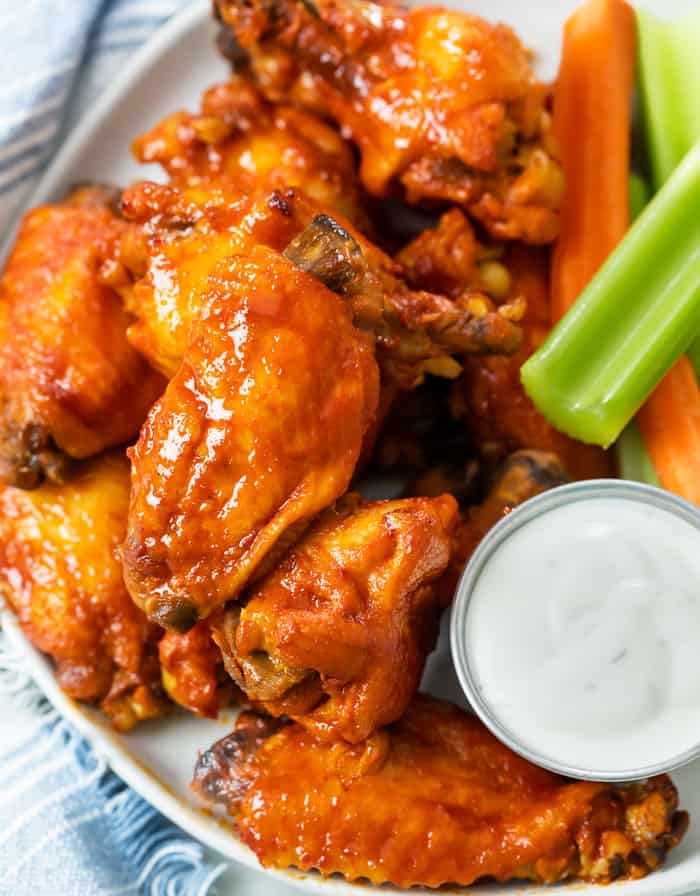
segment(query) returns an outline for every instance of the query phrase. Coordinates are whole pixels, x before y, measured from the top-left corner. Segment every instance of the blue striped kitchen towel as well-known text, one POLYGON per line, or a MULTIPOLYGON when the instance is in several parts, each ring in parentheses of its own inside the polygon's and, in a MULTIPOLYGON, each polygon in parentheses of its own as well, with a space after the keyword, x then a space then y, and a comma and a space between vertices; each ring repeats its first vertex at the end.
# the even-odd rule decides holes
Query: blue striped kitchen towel
POLYGON ((23 670, 21 657, 15 654, 0 631, 0 697, 12 696, 19 708, 31 710, 37 721, 27 741, 0 756, 0 895, 5 896, 123 896, 214 896, 214 883, 226 866, 206 859, 203 848, 155 810, 108 769, 106 763, 52 707, 23 670))
MULTIPOLYGON (((224 866, 207 861, 203 849, 126 787, 71 727, 54 712, 24 673, 6 645, 0 639, 0 690, 31 706, 36 715, 36 726, 30 740, 8 753, 3 748, 0 730, 0 896, 112 896, 143 893, 152 896, 206 896, 224 866)), ((0 5, 0 237, 8 227, 49 160, 60 139, 153 31, 188 2, 181 0, 1 0, 0 5)))
POLYGON ((5 230, 47 164, 62 135, 92 104, 99 93, 127 63, 129 57, 168 18, 188 4, 191 0, 0 0, 0 234, 5 230))

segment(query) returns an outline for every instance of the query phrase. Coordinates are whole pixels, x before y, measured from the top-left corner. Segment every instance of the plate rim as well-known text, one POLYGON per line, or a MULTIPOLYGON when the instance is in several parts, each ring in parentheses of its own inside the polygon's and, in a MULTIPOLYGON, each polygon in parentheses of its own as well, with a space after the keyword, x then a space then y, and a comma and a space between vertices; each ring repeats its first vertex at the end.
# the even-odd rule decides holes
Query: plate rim
MULTIPOLYGON (((65 718, 106 762, 109 768, 146 801, 195 840, 228 860, 237 862, 261 873, 272 875, 283 883, 305 889, 323 887, 324 894, 329 891, 323 879, 301 872, 264 868, 250 849, 242 843, 232 826, 209 815, 184 801, 175 793, 128 748, 110 728, 108 721, 97 716, 97 711, 72 699, 59 688, 49 659, 36 648, 22 630, 18 620, 10 609, 0 606, 0 627, 10 645, 26 664, 25 671, 60 715, 65 718)), ((343 881, 345 886, 357 891, 357 886, 343 881)))
POLYGON ((59 184, 69 172, 75 160, 94 133, 110 116, 114 107, 127 92, 139 82, 152 63, 190 31, 203 26, 211 19, 211 0, 193 0, 155 30, 151 36, 131 55, 126 66, 97 96, 92 107, 81 116, 54 154, 50 157, 45 171, 31 190, 20 202, 0 240, 0 263, 2 263, 14 240, 20 220, 26 210, 51 200, 59 184))
MULTIPOLYGON (((95 712, 64 694, 58 686, 50 660, 36 648, 22 630, 17 617, 0 599, 0 628, 26 663, 26 671, 52 705, 105 759, 109 767, 134 791, 192 838, 224 858, 276 879, 281 883, 321 896, 332 894, 355 896, 359 891, 398 894, 407 892, 391 886, 374 887, 363 882, 351 883, 334 876, 327 878, 293 869, 283 870, 263 867, 253 852, 240 840, 232 826, 205 814, 176 794, 130 750, 95 712)), ((26 209, 49 201, 55 196, 58 186, 69 174, 74 163, 97 130, 107 122, 116 104, 139 82, 156 60, 191 31, 207 26, 211 19, 211 0, 193 0, 156 31, 130 58, 126 67, 97 98, 92 108, 82 116, 48 164, 46 170, 32 190, 20 203, 0 242, 0 265, 12 245, 19 222, 26 209)), ((652 876, 655 885, 645 889, 644 896, 681 896, 700 889, 700 866, 695 876, 669 886, 663 883, 663 869, 652 876)), ((498 891, 509 895, 546 893, 547 887, 519 882, 499 886, 498 891)), ((564 885, 581 893, 592 892, 594 885, 575 881, 564 885)), ((629 887, 641 881, 620 881, 613 886, 629 887)), ((426 888, 415 888, 417 896, 432 892, 426 888)), ((473 888, 458 888, 450 893, 466 893, 473 888)))

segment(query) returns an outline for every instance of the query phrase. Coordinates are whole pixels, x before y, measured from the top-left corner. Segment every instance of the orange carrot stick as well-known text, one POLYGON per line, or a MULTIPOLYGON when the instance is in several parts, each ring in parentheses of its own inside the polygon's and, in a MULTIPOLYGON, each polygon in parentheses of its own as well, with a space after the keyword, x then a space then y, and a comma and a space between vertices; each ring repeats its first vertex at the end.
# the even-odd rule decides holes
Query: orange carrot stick
POLYGON ((553 254, 552 273, 552 317, 555 322, 563 316, 628 229, 631 108, 635 71, 635 23, 633 9, 623 0, 587 0, 565 24, 560 70, 554 91, 553 132, 558 142, 565 178, 560 234, 553 254))
MULTIPOLYGON (((629 227, 629 185, 631 108, 635 63, 635 27, 633 10, 622 0, 587 0, 566 23, 560 72, 554 93, 553 130, 559 144, 566 185, 562 211, 561 233, 552 256, 552 316, 555 321, 564 315, 629 227)), ((681 358, 649 398, 637 417, 642 436, 662 486, 700 505, 700 387, 688 358, 681 358)))
POLYGON ((654 391, 638 414, 637 421, 645 444, 662 485, 666 488, 700 506, 700 389, 696 375, 688 358, 683 356, 675 364, 654 391))

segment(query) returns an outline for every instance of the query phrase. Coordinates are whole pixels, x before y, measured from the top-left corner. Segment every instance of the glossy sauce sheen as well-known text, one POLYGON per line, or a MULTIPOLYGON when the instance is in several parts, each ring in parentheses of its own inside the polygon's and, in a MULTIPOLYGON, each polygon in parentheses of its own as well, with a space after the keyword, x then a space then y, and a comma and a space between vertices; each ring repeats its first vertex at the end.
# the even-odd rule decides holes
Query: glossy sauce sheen
POLYGON ((688 817, 675 811, 678 799, 669 777, 661 776, 628 786, 569 780, 541 769, 512 753, 475 718, 446 703, 419 695, 397 723, 377 733, 364 744, 353 746, 320 742, 300 725, 288 726, 266 740, 248 760, 237 731, 200 760, 194 787, 206 798, 224 802, 237 819, 238 832, 264 865, 319 870, 325 875, 339 872, 349 880, 365 879, 375 884, 437 887, 448 882, 466 886, 481 878, 531 880, 549 884, 574 877, 603 883, 624 876, 641 877, 658 864, 682 834, 688 817))
POLYGON ((311 7, 288 0, 272 4, 256 0, 216 0, 219 13, 249 57, 249 69, 268 99, 291 101, 331 119, 356 143, 360 153, 360 178, 368 192, 379 197, 389 194, 394 183, 400 182, 410 203, 448 200, 466 207, 494 237, 544 244, 556 237, 561 183, 559 168, 547 149, 548 117, 545 113, 546 88, 535 80, 529 53, 508 26, 490 24, 474 16, 438 7, 406 9, 392 4, 317 2, 311 7))
POLYGON ((299 528, 346 491, 359 457, 364 435, 375 414, 378 392, 378 371, 368 339, 353 327, 349 308, 340 297, 275 253, 257 245, 248 256, 231 257, 215 271, 181 367, 151 411, 132 455, 132 490, 124 558, 125 578, 132 597, 154 619, 183 630, 237 595, 281 538, 300 534, 299 528))
POLYGON ((620 496, 581 500, 548 511, 518 529, 494 551, 480 575, 472 595, 466 622, 469 659, 475 683, 492 712, 519 743, 550 761, 597 773, 642 769, 673 759, 700 743, 700 668, 697 662, 697 646, 700 641, 700 530, 669 511, 620 496))

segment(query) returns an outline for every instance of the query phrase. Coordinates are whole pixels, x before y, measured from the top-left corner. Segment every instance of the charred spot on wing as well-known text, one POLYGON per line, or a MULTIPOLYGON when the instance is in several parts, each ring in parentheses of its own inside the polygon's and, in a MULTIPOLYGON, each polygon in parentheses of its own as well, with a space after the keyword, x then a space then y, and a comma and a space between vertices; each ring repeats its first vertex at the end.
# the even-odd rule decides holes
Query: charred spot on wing
POLYGON ((292 217, 293 213, 293 202, 296 195, 293 190, 287 190, 284 194, 278 190, 274 190, 267 201, 268 207, 272 210, 280 212, 284 217, 292 217))
POLYGON ((316 5, 310 0, 299 0, 300 5, 312 16, 317 19, 321 21, 321 16, 319 11, 316 5))
POLYGON ((558 456, 554 453, 534 450, 524 450, 513 453, 504 463, 504 473, 518 466, 522 466, 524 475, 543 491, 565 484, 570 480, 558 456))
POLYGON ((173 601, 159 602, 148 608, 148 614, 151 619, 165 628, 181 634, 188 632, 199 620, 199 613, 197 607, 183 597, 173 601))
POLYGON ((6 424, 0 438, 0 479, 7 484, 25 490, 32 490, 39 487, 45 481, 60 484, 66 481, 71 475, 75 462, 59 449, 53 438, 45 427, 38 423, 30 423, 17 429, 6 424))
POLYGON ((239 716, 233 732, 215 743, 198 757, 191 786, 194 792, 207 802, 227 807, 230 811, 245 791, 247 784, 244 776, 240 774, 242 768, 254 755, 267 738, 274 734, 285 725, 284 721, 268 717, 264 717, 250 711, 244 711, 239 716))
POLYGON ((215 12, 215 16, 221 24, 217 32, 215 41, 217 50, 230 64, 234 71, 239 71, 247 67, 250 61, 248 53, 245 51, 236 38, 232 29, 221 21, 221 15, 216 2, 214 5, 215 12))
POLYGON ((484 354, 512 354, 518 350, 522 342, 522 331, 517 325, 495 314, 490 314, 473 320, 473 334, 476 343, 484 354))
POLYGON ((622 856, 616 855, 610 858, 608 866, 608 875, 611 881, 618 879, 625 871, 626 863, 622 856))
POLYGON ((315 216, 299 235, 292 240, 283 253, 285 257, 302 270, 312 275, 333 291, 342 295, 347 294, 365 272, 366 267, 361 247, 355 238, 333 218, 325 214, 315 216))

